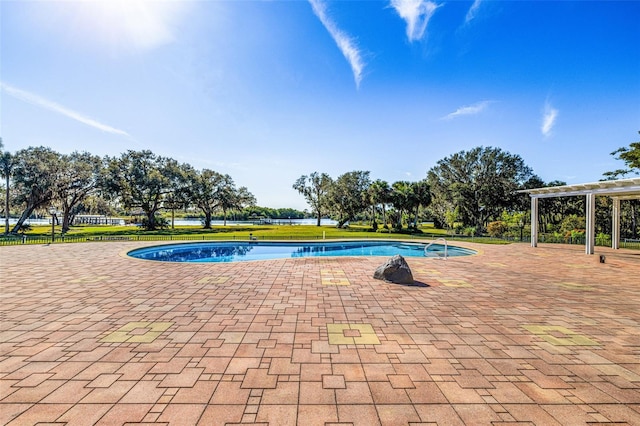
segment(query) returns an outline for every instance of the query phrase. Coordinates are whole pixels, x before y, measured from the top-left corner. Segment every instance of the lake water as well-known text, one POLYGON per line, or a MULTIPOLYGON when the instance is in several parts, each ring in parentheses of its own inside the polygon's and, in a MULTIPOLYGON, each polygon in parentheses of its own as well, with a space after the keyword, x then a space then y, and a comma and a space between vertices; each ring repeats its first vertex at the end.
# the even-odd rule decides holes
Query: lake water
MULTIPOLYGON (((275 225, 316 225, 317 221, 316 219, 272 219, 271 222, 275 225)), ((176 219, 174 223, 177 226, 203 226, 202 221, 198 219, 176 219)), ((27 219, 24 223, 32 225, 48 225, 52 222, 49 217, 44 219, 27 219)), ((256 221, 237 221, 227 220, 227 225, 232 226, 251 225, 258 222, 256 221)), ((338 223, 334 220, 328 219, 321 219, 321 225, 327 225, 334 226, 338 223)), ((225 222, 221 220, 213 220, 210 224, 222 226, 225 222)), ((10 218, 8 223, 13 224, 17 223, 17 219, 10 218)), ((0 224, 4 224, 5 219, 0 217, 0 224)))
MULTIPOLYGON (((310 225, 315 226, 317 223, 317 219, 271 219, 270 222, 274 225, 310 225)), ((177 226, 202 226, 202 221, 198 219, 176 219, 174 223, 177 226)), ((251 225, 260 222, 258 221, 239 221, 227 220, 226 223, 229 226, 251 225)), ((325 225, 336 226, 337 221, 329 219, 321 219, 321 225, 325 225)), ((212 220, 210 224, 222 226, 225 222, 221 220, 212 220)))
MULTIPOLYGON (((47 219, 27 219, 24 224, 35 225, 47 225, 51 224, 51 219, 49 218, 45 218, 47 219)), ((17 219, 11 218, 9 218, 9 224, 12 225, 17 223, 17 219)), ((5 222, 5 218, 0 218, 0 224, 4 224, 5 222)))

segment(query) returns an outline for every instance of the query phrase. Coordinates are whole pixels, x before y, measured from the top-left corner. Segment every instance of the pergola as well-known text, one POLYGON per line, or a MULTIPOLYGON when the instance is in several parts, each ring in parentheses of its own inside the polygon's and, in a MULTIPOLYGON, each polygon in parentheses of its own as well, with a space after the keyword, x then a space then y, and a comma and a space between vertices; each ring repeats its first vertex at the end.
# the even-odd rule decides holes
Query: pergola
POLYGON ((519 191, 530 195, 531 199, 531 246, 536 248, 538 241, 538 199, 569 196, 586 196, 586 254, 594 254, 595 238, 595 196, 606 196, 611 197, 613 202, 612 215, 612 248, 618 249, 620 241, 620 200, 640 199, 640 178, 627 179, 597 182, 531 189, 519 191))

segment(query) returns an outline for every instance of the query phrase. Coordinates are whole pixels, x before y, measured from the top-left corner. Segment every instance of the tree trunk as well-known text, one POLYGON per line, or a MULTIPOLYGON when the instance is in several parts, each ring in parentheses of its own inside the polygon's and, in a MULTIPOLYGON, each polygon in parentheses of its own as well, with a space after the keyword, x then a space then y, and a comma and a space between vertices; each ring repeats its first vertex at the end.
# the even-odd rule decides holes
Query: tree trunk
POLYGON ((319 209, 317 212, 317 225, 315 226, 321 226, 321 213, 319 209))
POLYGON ((63 214, 62 228, 61 232, 64 233, 68 232, 70 228, 70 224, 71 220, 69 211, 64 209, 63 214))
POLYGON ((35 209, 36 205, 28 205, 26 209, 23 212, 17 223, 16 223, 11 231, 14 234, 18 232, 28 217, 32 214, 35 209))
POLYGON ((403 216, 403 211, 401 210, 397 210, 395 214, 395 216, 392 220, 393 227, 398 230, 402 230, 403 228, 402 218, 403 216), (395 218, 395 223, 393 223, 393 222, 395 218))
POLYGON ((387 224, 386 213, 385 205, 383 202, 382 206, 383 220, 383 228, 387 229, 388 228, 387 224))
POLYGON ((144 210, 147 217, 147 224, 146 229, 151 231, 156 229, 155 216, 155 210, 146 210, 142 209, 144 210))
POLYGON ((63 200, 62 206, 62 210, 63 216, 61 232, 64 233, 68 232, 70 227, 70 212, 71 208, 66 201, 67 200, 63 200))
POLYGON ((211 229, 211 211, 204 210, 205 217, 204 220, 204 229, 211 229))

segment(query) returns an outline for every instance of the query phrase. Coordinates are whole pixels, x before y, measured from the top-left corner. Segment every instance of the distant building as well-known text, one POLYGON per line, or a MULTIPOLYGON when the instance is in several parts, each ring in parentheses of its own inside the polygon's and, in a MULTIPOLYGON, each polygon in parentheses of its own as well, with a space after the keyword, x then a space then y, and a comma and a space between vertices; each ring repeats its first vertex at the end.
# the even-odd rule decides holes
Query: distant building
POLYGON ((73 220, 73 225, 87 224, 94 225, 125 225, 125 220, 121 218, 115 217, 111 217, 103 215, 76 215, 73 220))

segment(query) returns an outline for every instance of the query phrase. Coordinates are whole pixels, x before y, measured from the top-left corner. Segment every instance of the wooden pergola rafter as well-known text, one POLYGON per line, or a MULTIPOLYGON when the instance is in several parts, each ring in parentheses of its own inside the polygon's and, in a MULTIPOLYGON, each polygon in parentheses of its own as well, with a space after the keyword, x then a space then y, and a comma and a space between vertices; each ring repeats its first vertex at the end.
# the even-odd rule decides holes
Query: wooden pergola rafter
POLYGON ((531 246, 536 248, 538 241, 538 199, 571 196, 586 196, 586 254, 594 254, 595 238, 595 196, 606 196, 611 197, 613 202, 612 215, 612 248, 618 249, 620 241, 620 200, 640 199, 640 178, 626 179, 567 185, 523 190, 518 192, 530 194, 531 200, 531 246))

